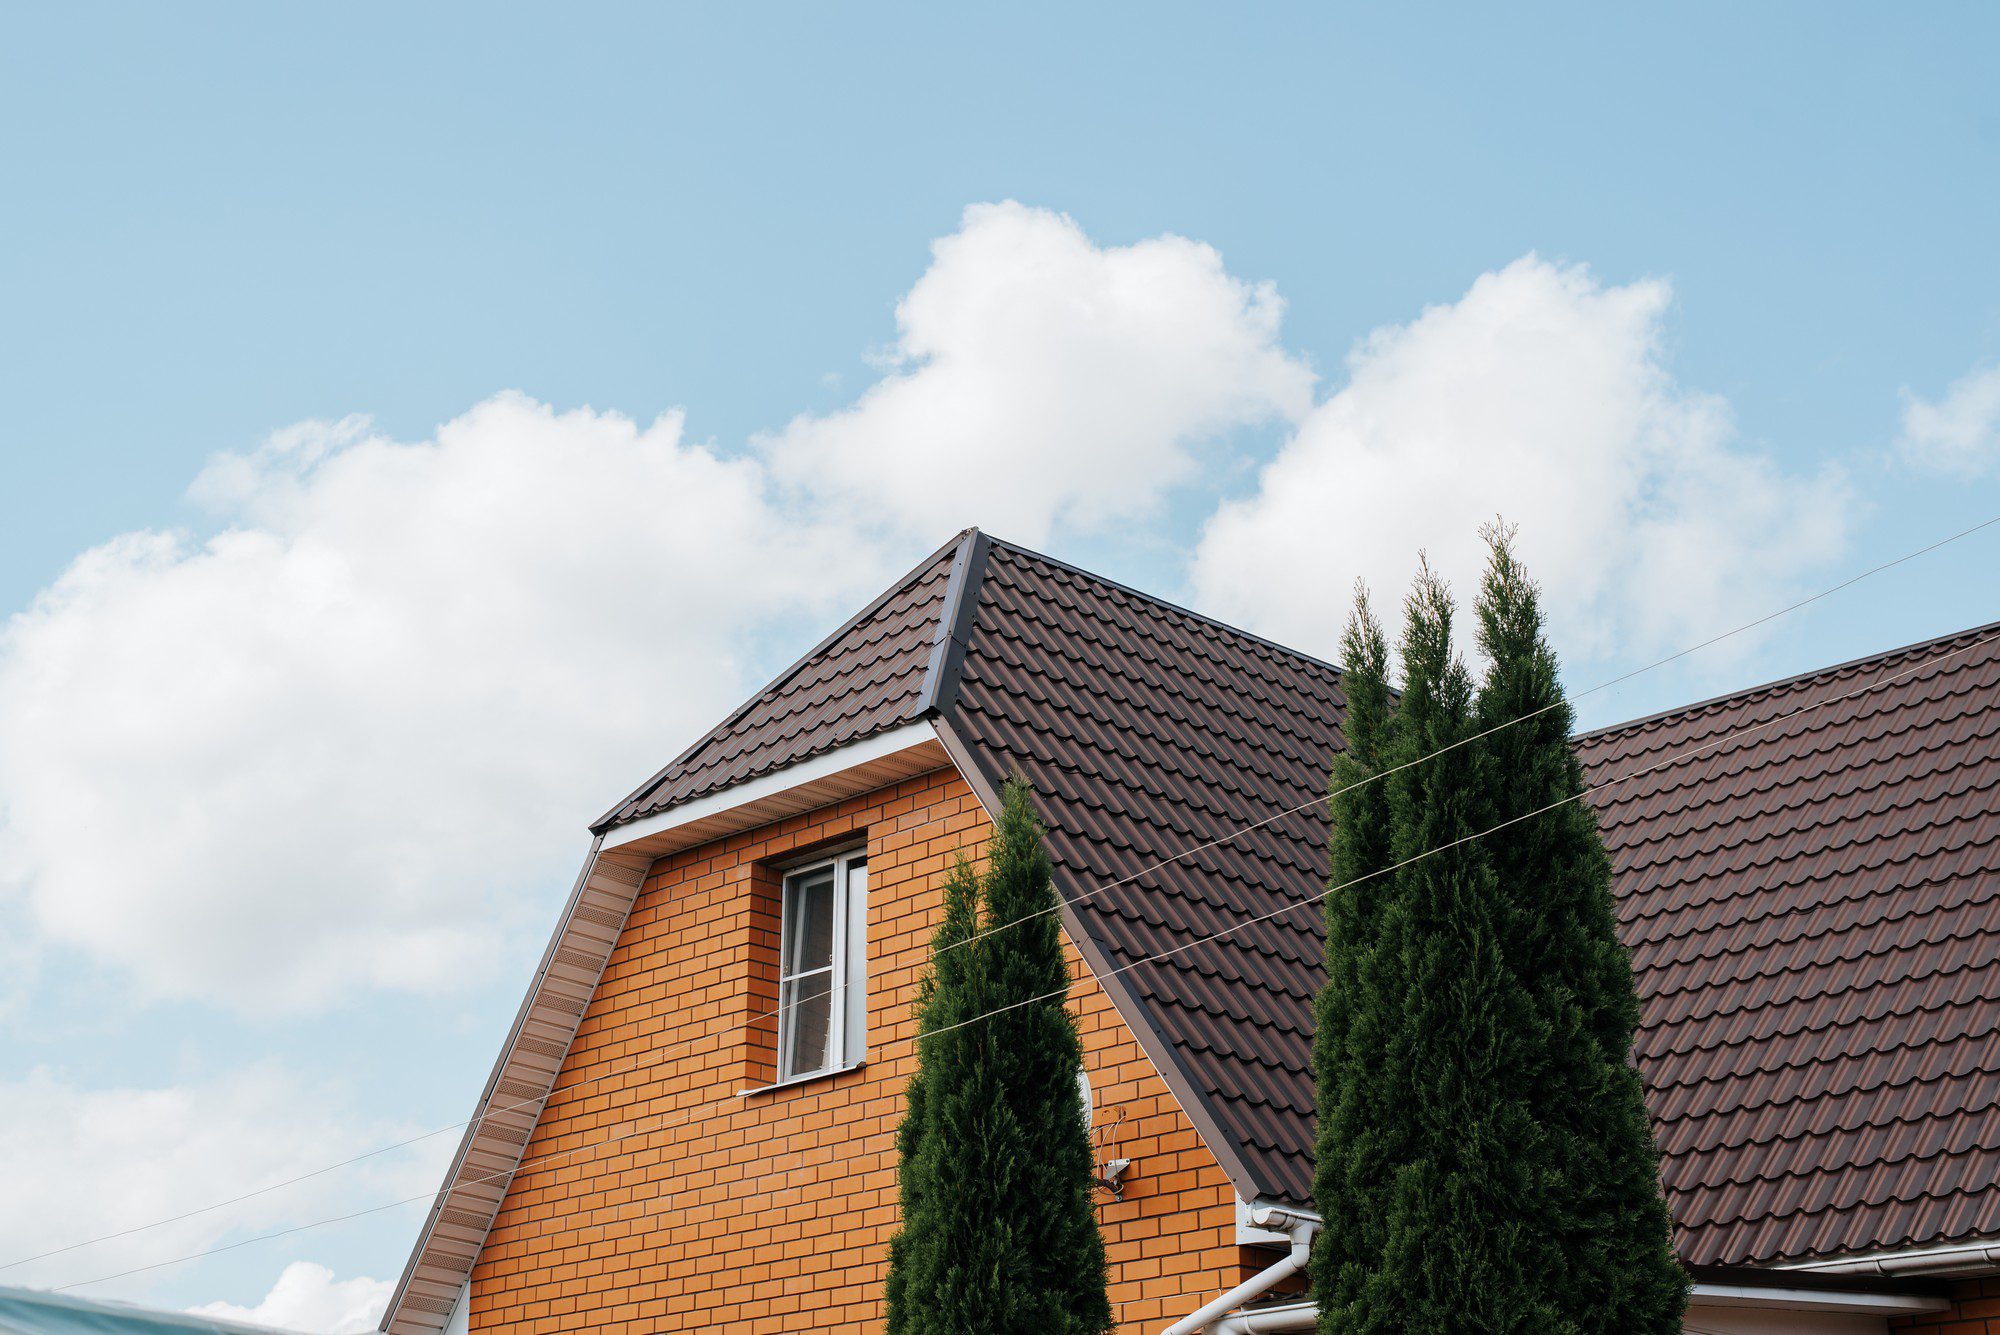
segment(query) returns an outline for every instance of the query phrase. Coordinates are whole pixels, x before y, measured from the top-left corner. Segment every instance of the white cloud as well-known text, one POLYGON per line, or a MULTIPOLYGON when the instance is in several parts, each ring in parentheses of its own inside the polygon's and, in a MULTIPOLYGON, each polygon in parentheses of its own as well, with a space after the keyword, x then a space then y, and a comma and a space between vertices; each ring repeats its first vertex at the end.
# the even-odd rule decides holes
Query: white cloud
POLYGON ((189 1309, 193 1314, 223 1320, 248 1322, 314 1335, 358 1335, 375 1330, 394 1288, 393 1281, 359 1277, 343 1281, 335 1279, 333 1270, 313 1262, 297 1261, 286 1266, 267 1296, 252 1308, 217 1301, 189 1309))
POLYGON ((1951 384, 1942 399, 1932 403, 1905 390, 1903 419, 1898 448, 1904 460, 1926 470, 1966 477, 1978 477, 2000 464, 2000 363, 1971 371, 1951 384))
POLYGON ((584 824, 737 698, 757 634, 804 610, 823 620, 875 587, 888 571, 848 533, 787 519, 772 508, 762 467, 685 443, 677 415, 642 428, 616 414, 552 410, 511 393, 481 404, 418 444, 371 436, 361 421, 293 427, 253 454, 218 457, 193 488, 227 526, 206 542, 163 532, 128 533, 84 554, 0 634, 0 889, 14 891, 41 932, 123 965, 147 992, 217 999, 245 1008, 308 1006, 370 986, 438 989, 476 977, 525 904, 552 904, 584 846, 584 824))
POLYGON ((739 458, 687 443, 678 414, 644 427, 609 412, 557 412, 504 393, 413 444, 380 438, 363 419, 289 427, 256 451, 216 457, 190 490, 218 516, 219 534, 129 532, 83 554, 0 634, 0 890, 41 934, 122 966, 144 994, 204 998, 251 1010, 315 1007, 369 988, 444 989, 478 976, 510 933, 538 934, 582 847, 584 824, 742 695, 767 645, 804 641, 954 529, 975 520, 1021 541, 1143 514, 1196 470, 1196 452, 1218 432, 1308 408, 1312 374, 1278 345, 1279 299, 1229 276, 1212 248, 1172 236, 1103 249, 1058 214, 1006 204, 972 208, 901 305, 893 367, 846 412, 799 420, 739 458))
POLYGON ((1367 579, 1382 609, 1395 617, 1421 547, 1464 598, 1472 595, 1483 555, 1476 528, 1497 513, 1519 524, 1522 555, 1546 589, 1552 632, 1566 656, 1631 658, 1674 648, 1764 610, 1843 550, 1855 505, 1839 474, 1794 477, 1738 439, 1724 402, 1678 385, 1661 360, 1662 322, 1672 294, 1664 281, 1603 285, 1581 266, 1558 266, 1531 256, 1479 278, 1460 300, 1369 335, 1348 358, 1349 383, 1317 407, 1261 474, 1254 495, 1221 506, 1204 531, 1191 571, 1197 604, 1306 649, 1332 650, 1356 575, 1367 579))
POLYGON ((763 443, 780 477, 797 488, 929 534, 975 522, 1015 541, 1041 543, 1061 524, 1088 529, 1144 517, 1174 488, 1196 477, 1199 446, 1235 428, 1301 414, 1311 404, 1312 372, 1278 343, 1283 304, 1269 285, 1249 285, 1229 275, 1212 247, 1169 235, 1122 247, 1098 247, 1066 216, 1005 202, 969 208, 958 232, 934 244, 932 265, 896 308, 898 334, 888 374, 849 408, 827 416, 802 416, 763 443))
MULTIPOLYGON (((0 1265, 186 1213, 315 1170, 410 1134, 409 1129, 354 1115, 331 1090, 271 1067, 253 1067, 220 1078, 169 1086, 84 1089, 43 1068, 0 1086, 0 1177, 15 1208, 0 1211, 0 1265)), ((0 1283, 44 1287, 96 1279, 209 1249, 220 1243, 426 1193, 437 1185, 456 1138, 448 1133, 233 1205, 1 1271, 0 1283)), ((163 1271, 81 1290, 91 1297, 143 1292, 163 1271)), ((399 1229, 412 1227, 408 1212, 395 1218, 399 1229)))

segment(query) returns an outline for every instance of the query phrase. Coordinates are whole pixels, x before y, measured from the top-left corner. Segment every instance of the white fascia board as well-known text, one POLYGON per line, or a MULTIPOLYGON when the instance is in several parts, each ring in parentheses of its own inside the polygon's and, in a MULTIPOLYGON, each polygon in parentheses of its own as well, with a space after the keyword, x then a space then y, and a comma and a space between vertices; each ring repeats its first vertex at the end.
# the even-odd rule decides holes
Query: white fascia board
POLYGON ((926 720, 892 729, 834 749, 769 774, 753 778, 605 832, 603 846, 606 850, 619 847, 745 806, 937 740, 935 727, 926 720))
POLYGON ((1690 1305, 1700 1307, 1752 1308, 1777 1311, 1840 1313, 1883 1316, 1941 1311, 1950 1305, 1947 1300, 1928 1296, 1795 1287, 1695 1283, 1690 1290, 1690 1305))

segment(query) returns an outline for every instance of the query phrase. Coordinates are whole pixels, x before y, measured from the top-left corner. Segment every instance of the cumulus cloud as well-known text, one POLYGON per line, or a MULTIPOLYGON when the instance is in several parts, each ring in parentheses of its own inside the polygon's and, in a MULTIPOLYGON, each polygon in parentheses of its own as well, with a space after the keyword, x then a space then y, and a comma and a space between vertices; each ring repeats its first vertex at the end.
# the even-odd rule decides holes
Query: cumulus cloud
MULTIPOLYGON (((311 1171, 411 1134, 407 1128, 353 1115, 334 1091, 271 1067, 254 1067, 213 1079, 160 1087, 83 1088, 43 1068, 0 1086, 0 1158, 10 1202, 34 1206, 0 1211, 0 1264, 172 1217, 311 1171)), ((456 1141, 445 1135, 218 1210, 4 1270, 0 1283, 44 1287, 89 1280, 192 1254, 228 1241, 424 1193, 434 1188, 456 1141)), ((144 1286, 148 1275, 124 1282, 144 1286)))
POLYGON ((850 533, 775 512, 762 466, 687 443, 678 415, 643 426, 610 412, 561 413, 511 393, 483 403, 420 443, 392 442, 355 421, 294 427, 253 453, 218 457, 193 487, 224 527, 205 542, 170 532, 128 533, 83 554, 0 634, 0 888, 12 889, 39 931, 121 965, 150 993, 208 998, 247 1008, 308 1006, 370 986, 437 989, 477 977, 515 913, 551 902, 583 847, 584 824, 738 697, 757 635, 790 616, 829 617, 888 574, 850 533))
POLYGON ((2000 363, 1971 371, 1951 384, 1942 398, 1931 402, 1906 391, 1898 451, 1907 462, 1925 470, 1968 478, 1980 476, 2000 465, 2000 363))
POLYGON ((898 306, 890 372, 847 409, 825 416, 802 416, 763 443, 781 480, 927 533, 975 522, 1016 541, 1041 544, 1059 526, 1086 530, 1145 516, 1172 490, 1197 476, 1203 444, 1241 426, 1296 417, 1310 406, 1313 376, 1279 341, 1283 305, 1271 285, 1251 285, 1231 276, 1211 246, 1168 235, 1121 247, 1098 247, 1066 216, 1005 202, 968 209, 959 231, 935 244, 931 266, 898 306))
POLYGON ((331 1269, 313 1262, 299 1261, 287 1265, 268 1294, 253 1308, 216 1301, 189 1309, 193 1314, 223 1320, 247 1322, 313 1335, 358 1335, 375 1330, 394 1287, 392 1281, 360 1277, 338 1281, 331 1269))
POLYGON ((1422 550, 1463 595, 1471 595, 1484 557, 1476 529, 1497 513, 1520 525, 1521 553, 1546 587, 1552 632, 1568 657, 1637 656, 1674 648, 1759 612, 1843 550, 1855 506, 1838 473, 1795 476, 1739 440, 1724 402, 1678 384, 1662 362, 1662 324, 1672 293, 1664 281, 1604 285, 1585 269, 1528 257, 1479 278, 1461 299, 1370 335, 1349 356, 1347 384, 1316 407, 1260 475, 1253 494, 1222 505, 1207 523, 1190 571, 1197 604, 1306 649, 1330 652, 1347 611, 1351 582, 1364 577, 1388 611, 1396 608, 1422 550))
POLYGON ((1233 279, 1211 248, 1175 237, 1098 248, 1067 217, 1005 203, 972 209, 900 305, 894 365, 844 413, 807 418, 735 455, 687 441, 678 414, 644 426, 610 412, 556 412, 517 394, 498 395, 416 443, 384 439, 362 419, 305 423, 212 462, 191 487, 219 532, 128 532, 84 553, 0 634, 0 891, 39 933, 120 965, 146 994, 218 1000, 243 1009, 309 1008, 371 988, 442 989, 479 977, 503 937, 538 933, 580 850, 584 824, 755 685, 751 665, 809 638, 954 529, 975 521, 1027 542, 1142 514, 1195 472, 1204 443, 1234 427, 1305 411, 1313 377, 1277 343, 1282 306, 1272 290, 1233 279))

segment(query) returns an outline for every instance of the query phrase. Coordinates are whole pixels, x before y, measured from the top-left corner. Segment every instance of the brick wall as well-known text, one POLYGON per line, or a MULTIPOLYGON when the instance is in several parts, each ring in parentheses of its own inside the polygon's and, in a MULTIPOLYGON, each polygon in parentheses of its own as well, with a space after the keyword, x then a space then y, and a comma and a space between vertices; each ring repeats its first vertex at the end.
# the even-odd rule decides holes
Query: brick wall
MULTIPOLYGON (((942 875, 955 851, 981 854, 990 822, 958 774, 949 769, 664 859, 651 870, 473 1274, 472 1329, 670 1331, 723 1325, 754 1331, 879 1330, 885 1252, 896 1221, 894 1133, 913 1060, 911 1003, 941 899, 942 875), (869 855, 869 1059, 861 1069, 784 1089, 739 1096, 771 1072, 770 1026, 752 1021, 773 1005, 775 861, 866 836, 869 855)), ((1118 1122, 1109 1156, 1133 1160, 1124 1200, 1101 1205, 1120 1331, 1156 1331, 1270 1259, 1234 1246, 1230 1187, 1103 993, 1072 954, 1073 1009, 1079 1014, 1099 1123, 1118 1122)))
POLYGON ((1953 1306, 1949 1311, 1915 1317, 1897 1318, 1891 1322, 1891 1330, 1901 1335, 2000 1335, 2000 1278, 1984 1278, 1960 1281, 1953 1285, 1951 1295, 1953 1306))

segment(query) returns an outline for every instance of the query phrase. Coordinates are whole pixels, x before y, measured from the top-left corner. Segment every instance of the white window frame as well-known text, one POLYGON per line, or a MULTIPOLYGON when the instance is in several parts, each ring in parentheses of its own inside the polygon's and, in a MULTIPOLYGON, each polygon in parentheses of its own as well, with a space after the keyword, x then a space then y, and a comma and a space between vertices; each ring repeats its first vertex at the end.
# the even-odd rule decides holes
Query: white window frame
POLYGON ((776 1079, 781 1084, 844 1070, 858 1064, 866 1055, 867 907, 867 848, 859 846, 784 868, 779 893, 778 1022, 776 1079), (830 870, 833 876, 832 943, 828 965, 792 973, 787 970, 794 953, 793 883, 800 879, 830 870), (828 1034, 824 1064, 804 1069, 793 1068, 796 1004, 790 984, 823 972, 831 974, 828 1034))

